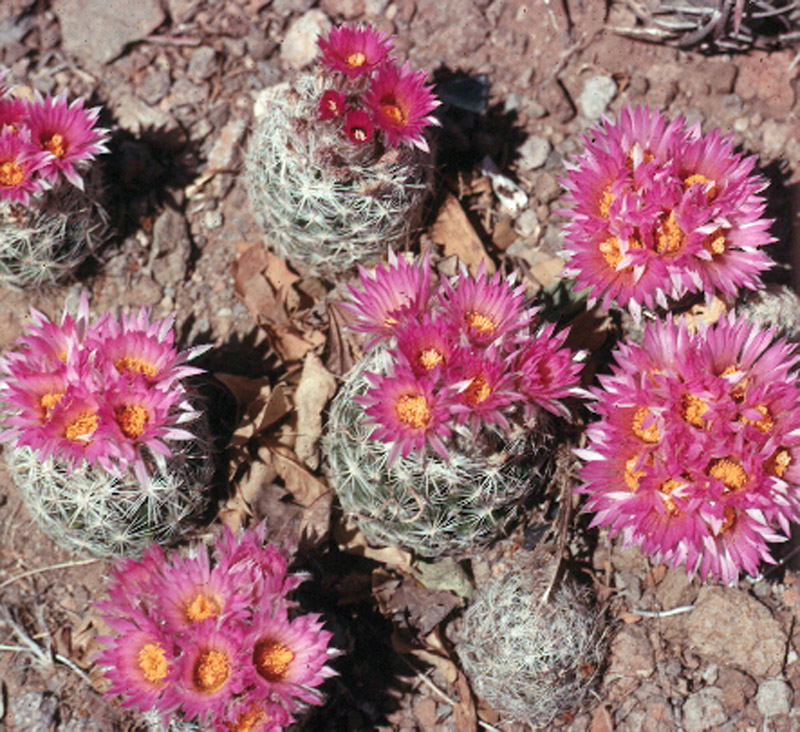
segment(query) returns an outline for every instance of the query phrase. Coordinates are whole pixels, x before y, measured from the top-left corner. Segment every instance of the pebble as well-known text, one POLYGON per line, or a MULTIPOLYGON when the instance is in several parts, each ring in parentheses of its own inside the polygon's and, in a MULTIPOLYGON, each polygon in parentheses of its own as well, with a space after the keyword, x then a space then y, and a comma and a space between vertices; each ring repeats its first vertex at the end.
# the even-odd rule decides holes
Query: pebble
POLYGON ((169 70, 156 64, 152 64, 148 69, 142 82, 136 90, 138 96, 151 105, 155 105, 170 92, 171 79, 169 70))
POLYGON ((761 128, 764 151, 769 155, 779 156, 784 153, 789 134, 788 126, 784 123, 778 122, 772 119, 766 119, 761 128))
POLYGON ((341 17, 346 20, 351 20, 359 17, 363 15, 365 11, 365 4, 364 0, 321 0, 320 7, 331 17, 341 17))
POLYGON ((552 148, 550 141, 546 138, 537 136, 531 136, 523 144, 519 150, 520 159, 519 166, 521 170, 534 170, 540 168, 545 165, 549 154, 552 148))
POLYGON ((55 727, 58 707, 58 699, 50 693, 28 692, 10 699, 9 710, 13 719, 16 729, 28 732, 48 732, 55 727))
POLYGON ((617 93, 617 86, 612 77, 604 75, 595 75, 586 80, 578 100, 578 105, 584 117, 592 121, 598 120, 602 116, 617 93))
POLYGON ((312 62, 317 55, 318 50, 317 39, 319 35, 327 33, 331 26, 330 20, 322 10, 314 9, 305 13, 290 24, 287 30, 280 52, 281 61, 289 68, 296 69, 303 68, 312 62))
POLYGON ((647 678, 652 675, 655 669, 655 660, 653 648, 643 628, 635 625, 623 626, 611 642, 609 668, 607 674, 612 678, 617 675, 642 679, 647 678))
POLYGON ((540 203, 547 204, 558 198, 561 192, 561 187, 555 175, 549 172, 543 172, 537 176, 534 186, 534 192, 537 199, 540 203))
POLYGON ((155 221, 153 229, 153 239, 152 248, 156 255, 153 265, 153 277, 161 286, 174 285, 183 282, 191 253, 191 247, 186 220, 180 212, 168 207, 155 221))
POLYGON ((172 87, 168 98, 172 106, 178 107, 189 105, 197 105, 207 99, 208 93, 206 87, 194 83, 187 78, 181 77, 175 81, 172 87))
POLYGON ((218 134, 213 146, 208 156, 208 170, 220 170, 227 169, 232 166, 237 148, 245 133, 247 124, 244 118, 234 118, 227 123, 218 134))
POLYGON ((525 239, 538 239, 541 232, 541 228, 538 217, 535 210, 531 209, 527 209, 520 214, 515 223, 515 228, 518 234, 525 239))
POLYGON ((728 718, 722 702, 723 696, 722 690, 716 687, 706 687, 690 695, 683 706, 683 727, 686 732, 704 732, 718 727, 726 722, 728 718))
POLYGON ((788 714, 791 708, 793 693, 791 686, 784 679, 774 678, 763 681, 759 686, 756 696, 756 703, 760 713, 766 718, 777 715, 788 714))
POLYGON ((128 0, 55 0, 53 7, 60 24, 63 50, 80 58, 98 64, 106 64, 121 54, 128 44, 141 40, 163 23, 166 17, 160 0, 138 0, 132 3, 128 0))
POLYGON ((729 714, 735 714, 744 709, 748 701, 755 693, 757 689, 756 683, 746 674, 729 667, 722 666, 719 670, 715 683, 723 692, 723 702, 729 714))
POLYGON ((207 229, 216 229, 221 227, 223 223, 223 215, 221 211, 215 210, 210 210, 205 212, 203 222, 207 229))
POLYGON ((190 77, 196 81, 204 80, 210 78, 217 69, 216 58, 216 52, 212 47, 206 46, 201 46, 192 52, 187 72, 190 77))

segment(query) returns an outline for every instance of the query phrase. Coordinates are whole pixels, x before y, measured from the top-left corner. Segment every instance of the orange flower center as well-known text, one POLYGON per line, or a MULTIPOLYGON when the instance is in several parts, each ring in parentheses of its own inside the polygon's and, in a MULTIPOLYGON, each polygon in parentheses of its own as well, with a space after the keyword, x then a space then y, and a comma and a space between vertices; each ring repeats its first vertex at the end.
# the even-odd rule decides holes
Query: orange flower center
POLYGON ((600 215, 604 218, 609 219, 609 214, 610 208, 614 200, 615 196, 607 188, 603 193, 599 206, 600 210, 600 215))
POLYGON ((736 509, 730 506, 726 506, 723 511, 724 520, 720 528, 720 533, 722 533, 729 530, 735 526, 737 519, 737 513, 736 509))
POLYGON ((750 424, 754 426, 760 431, 766 433, 774 426, 774 422, 766 405, 757 405, 754 409, 762 415, 762 419, 755 421, 742 417, 738 419, 745 424, 750 424))
POLYGON ((40 405, 45 411, 45 416, 49 417, 53 409, 64 396, 64 393, 53 392, 53 393, 44 394, 40 399, 40 405))
POLYGON ((638 488, 640 478, 645 474, 644 470, 635 471, 634 469, 639 456, 635 456, 626 461, 624 479, 631 492, 635 492, 638 488))
POLYGON ((226 722, 224 723, 229 732, 252 732, 257 729, 258 724, 267 720, 267 714, 261 709, 254 705, 251 705, 248 710, 238 715, 234 722, 226 722))
POLYGON ((708 467, 707 472, 710 476, 721 480, 728 491, 734 491, 742 489, 748 480, 748 477, 742 466, 735 460, 728 458, 720 458, 712 460, 708 467))
POLYGON ((155 378, 158 372, 155 366, 141 359, 135 357, 125 356, 120 358, 114 363, 119 373, 126 371, 132 375, 139 374, 143 374, 150 378, 155 378))
POLYGON ((217 601, 213 598, 203 594, 198 594, 187 604, 185 614, 186 620, 191 623, 199 622, 208 618, 214 618, 218 617, 220 611, 220 607, 217 601))
POLYGON ((333 98, 329 98, 327 101, 327 106, 331 113, 338 116, 339 110, 339 106, 337 101, 333 98))
POLYGON ((705 236, 702 243, 703 247, 710 253, 713 255, 720 255, 724 253, 726 240, 722 228, 717 228, 715 231, 705 236))
POLYGON ((620 250, 619 241, 616 237, 612 237, 600 243, 598 248, 608 265, 613 269, 617 269, 618 266, 622 259, 622 255, 620 250))
POLYGON ((421 429, 426 427, 432 419, 426 398, 422 395, 416 394, 407 394, 400 397, 397 401, 395 407, 398 418, 402 423, 414 429, 421 429))
POLYGON ((791 463, 791 456, 787 448, 779 447, 775 451, 764 464, 765 471, 769 474, 779 478, 783 476, 791 463))
POLYGON ((398 104, 385 102, 379 105, 382 114, 390 120, 394 124, 400 126, 405 125, 406 121, 406 115, 398 104))
POLYGON ((476 311, 471 311, 465 316, 465 320, 468 327, 473 328, 481 335, 486 334, 491 335, 496 331, 497 325, 487 316, 476 311))
POLYGON ((25 172, 23 167, 19 164, 12 161, 7 161, 0 164, 0 184, 10 187, 21 185, 25 178, 25 172))
POLYGON ((149 411, 140 405, 125 405, 127 406, 118 407, 115 411, 116 420, 125 436, 131 439, 136 439, 141 436, 149 419, 149 411))
POLYGON ((192 677, 195 689, 201 693, 212 694, 224 686, 230 675, 230 666, 228 658, 224 652, 216 650, 207 650, 199 656, 194 665, 192 677))
POLYGON ((643 422, 650 412, 646 407, 639 407, 636 411, 633 418, 631 427, 634 434, 646 443, 656 443, 659 439, 659 434, 657 425, 653 422, 648 428, 644 429, 642 427, 643 422))
POLYGON ((64 437, 75 442, 84 441, 83 438, 91 434, 96 430, 98 422, 96 413, 91 412, 87 412, 78 416, 66 425, 64 431, 64 437))
POLYGON ((365 130, 361 128, 353 128, 351 132, 352 136, 356 141, 361 142, 365 142, 368 136, 365 130))
POLYGON ((685 242, 686 236, 683 231, 679 228, 675 220, 674 211, 671 211, 665 220, 664 219, 656 234, 655 248, 658 253, 674 254, 680 250, 685 242))
POLYGON ((705 184, 709 183, 711 184, 708 188, 706 195, 708 201, 713 200, 716 195, 716 186, 715 182, 707 178, 701 174, 694 174, 684 179, 684 190, 688 190, 692 186, 698 184, 705 184))
POLYGON ((436 348, 431 348, 427 349, 423 349, 419 354, 417 358, 417 362, 423 369, 430 370, 436 366, 444 363, 444 354, 436 348))
POLYGON ((58 158, 63 158, 66 153, 66 149, 63 136, 60 134, 56 133, 42 142, 44 148, 58 158))
POLYGON ((269 682, 277 683, 286 677, 291 663, 294 657, 294 653, 280 642, 272 640, 263 640, 256 644, 253 659, 258 673, 269 682))
POLYGON ((708 409, 707 404, 701 399, 695 395, 688 393, 683 395, 681 402, 681 415, 685 421, 694 426, 700 428, 704 427, 705 421, 702 416, 708 409))
POLYGON ((477 375, 471 382, 464 393, 464 397, 467 402, 474 406, 480 403, 490 396, 491 392, 490 386, 486 378, 482 375, 477 375))
POLYGON ((356 68, 362 66, 366 63, 366 57, 364 53, 360 52, 356 52, 351 54, 345 59, 345 63, 352 68, 356 68))
POLYGON ((156 684, 162 682, 167 675, 169 667, 164 648, 159 643, 147 643, 140 650, 138 656, 138 665, 144 677, 148 682, 156 684))
POLYGON ((665 494, 663 498, 665 509, 670 516, 677 516, 680 512, 674 499, 671 497, 671 493, 677 488, 683 485, 683 482, 670 478, 662 483, 660 487, 660 491, 665 494))

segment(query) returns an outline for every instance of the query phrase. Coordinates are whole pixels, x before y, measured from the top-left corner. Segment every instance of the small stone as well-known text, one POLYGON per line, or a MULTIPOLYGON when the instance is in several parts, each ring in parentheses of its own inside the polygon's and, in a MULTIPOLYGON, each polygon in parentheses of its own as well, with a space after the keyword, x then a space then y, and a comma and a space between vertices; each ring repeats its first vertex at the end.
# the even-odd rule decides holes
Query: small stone
POLYGON ((429 697, 423 697, 415 702, 413 706, 414 714, 422 729, 434 729, 438 720, 437 706, 435 701, 429 697))
POLYGON ((607 673, 611 678, 615 675, 642 679, 650 677, 655 669, 654 651, 643 628, 635 625, 630 625, 622 627, 611 643, 609 668, 607 673))
POLYGON ((788 714, 791 708, 793 693, 791 686, 784 679, 774 678, 763 681, 759 686, 756 696, 756 703, 760 713, 766 718, 772 716, 788 714))
POLYGON ((156 219, 153 229, 153 240, 152 247, 156 254, 152 267, 155 280, 162 286, 175 285, 181 283, 185 278, 186 271, 191 254, 191 247, 186 220, 181 212, 168 208, 156 219))
POLYGON ((159 0, 138 0, 132 3, 127 0, 56 0, 52 6, 60 23, 63 50, 80 58, 91 60, 98 64, 108 63, 121 54, 127 44, 143 39, 163 23, 166 17, 159 0))
POLYGON ((10 698, 9 710, 16 729, 28 732, 48 732, 55 727, 58 707, 58 699, 50 693, 29 692, 10 698))
POLYGON ((170 106, 177 107, 191 105, 198 105, 207 99, 207 89, 203 86, 194 83, 187 78, 181 76, 172 86, 168 99, 170 106))
POLYGON ((208 169, 213 170, 225 170, 232 166, 238 146, 246 130, 246 120, 238 117, 228 122, 221 130, 208 156, 208 169))
POLYGON ((584 117, 592 121, 598 120, 605 112, 608 106, 617 93, 617 86, 612 77, 604 75, 595 75, 586 80, 578 100, 578 105, 584 117))
POLYGON ((766 119, 761 128, 764 152, 771 156, 782 156, 785 150, 786 144, 789 137, 789 129, 787 124, 776 121, 772 119, 766 119))
POLYGON ((364 0, 321 0, 320 5, 321 9, 331 17, 340 17, 346 20, 350 20, 361 17, 364 13, 365 9, 365 4, 364 0))
POLYGON ((746 118, 738 118, 734 121, 733 126, 735 131, 741 133, 745 132, 748 128, 749 124, 749 120, 746 118))
POLYGON ((169 70, 154 64, 149 67, 142 82, 136 90, 139 97, 149 104, 154 105, 167 95, 170 89, 171 81, 169 70))
POLYGON ((210 210, 205 212, 203 222, 206 228, 211 229, 216 229, 221 227, 223 223, 223 215, 221 211, 215 210, 210 210))
POLYGON ((538 239, 541 232, 541 227, 535 210, 531 209, 526 209, 517 219, 515 223, 515 229, 520 236, 527 240, 534 239, 538 239))
POLYGON ((193 50, 187 71, 188 75, 196 81, 200 81, 210 78, 216 70, 216 51, 211 47, 205 45, 193 50))
POLYGON ((638 603, 642 596, 642 581, 638 574, 630 572, 617 572, 615 575, 615 584, 618 589, 634 603, 638 603))
POLYGON ((545 165, 548 156, 552 148, 550 141, 546 138, 531 135, 519 149, 520 161, 519 159, 519 166, 521 170, 535 170, 545 165))
POLYGON ((120 97, 114 100, 110 106, 114 112, 118 123, 121 128, 129 131, 135 135, 139 134, 142 129, 173 129, 176 125, 174 118, 168 113, 157 107, 149 105, 135 95, 128 93, 123 93, 120 97))
POLYGON ((556 176, 549 172, 542 172, 536 178, 534 185, 534 192, 537 199, 540 203, 547 204, 558 198, 561 192, 561 187, 556 176))
POLYGON ((723 692, 723 702, 728 713, 732 715, 743 710, 752 696, 756 693, 757 687, 755 682, 746 674, 731 668, 722 666, 719 670, 715 683, 723 692))
POLYGON ((757 99, 765 109, 767 116, 782 119, 789 115, 794 105, 795 95, 792 75, 784 72, 791 63, 795 54, 788 50, 775 52, 753 51, 742 56, 737 65, 739 69, 734 88, 737 94, 746 101, 757 99))
POLYGON ((315 0, 272 0, 271 9, 276 16, 285 18, 291 15, 299 15, 311 9, 315 3, 315 0))
POLYGON ((715 684, 717 680, 719 673, 719 666, 716 664, 710 664, 702 671, 701 677, 706 684, 711 685, 715 684))
POLYGON ((722 702, 723 695, 722 690, 716 687, 706 687, 690 695, 683 706, 683 725, 686 732, 704 732, 724 724, 728 718, 722 702))
POLYGON ((331 26, 330 20, 322 10, 314 9, 307 12, 292 22, 287 29, 280 53, 281 60, 287 68, 298 69, 303 68, 312 62, 317 55, 318 50, 317 41, 318 36, 327 33, 331 26))

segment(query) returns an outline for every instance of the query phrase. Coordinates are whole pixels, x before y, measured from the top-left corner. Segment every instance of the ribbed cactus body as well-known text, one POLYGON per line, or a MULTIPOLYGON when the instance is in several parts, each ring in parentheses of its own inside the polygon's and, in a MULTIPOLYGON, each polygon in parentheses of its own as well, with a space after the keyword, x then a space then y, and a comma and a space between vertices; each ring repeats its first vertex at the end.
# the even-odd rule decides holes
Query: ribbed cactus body
POLYGON ((97 250, 105 240, 109 230, 107 213, 97 199, 99 188, 99 172, 94 171, 87 176, 85 192, 69 184, 62 184, 44 194, 29 206, 5 203, 0 205, 0 283, 11 286, 37 288, 53 285, 67 279, 84 260, 97 250))
POLYGON ((353 399, 370 388, 365 372, 384 372, 394 360, 384 348, 376 348, 355 367, 333 400, 323 445, 328 462, 329 477, 344 510, 355 518, 369 541, 377 545, 399 546, 423 557, 458 556, 480 547, 498 536, 516 514, 521 502, 540 486, 547 473, 552 444, 544 413, 537 429, 505 437, 484 427, 474 438, 471 434, 457 435, 447 462, 431 451, 413 452, 389 465, 390 444, 369 438, 375 427, 365 423, 364 408, 353 399))
POLYGON ((405 246, 419 225, 432 171, 431 155, 411 146, 393 147, 381 152, 370 146, 355 148, 344 139, 340 128, 317 120, 317 104, 323 89, 321 76, 303 75, 291 87, 287 84, 276 87, 263 116, 257 120, 245 159, 247 187, 253 213, 266 234, 266 241, 282 256, 313 273, 328 275, 347 270, 355 263, 376 259, 388 249, 405 246))
POLYGON ((481 589, 464 615, 455 648, 464 670, 477 694, 505 716, 540 727, 550 724, 556 716, 576 709, 594 684, 604 660, 606 646, 601 613, 590 603, 587 593, 568 580, 555 590, 546 603, 540 603, 547 585, 541 572, 515 565, 481 589))
POLYGON ((736 306, 736 313, 758 323, 765 328, 772 327, 776 328, 778 334, 794 342, 800 342, 800 297, 792 287, 785 285, 769 284, 763 288, 753 293, 748 293, 747 297, 736 306))
POLYGON ((141 486, 131 468, 118 477, 83 460, 70 474, 63 462, 51 456, 43 460, 29 447, 6 448, 6 460, 13 479, 23 495, 27 507, 47 534, 63 547, 97 556, 136 555, 150 543, 168 544, 183 536, 208 505, 208 488, 215 469, 205 419, 199 419, 191 424, 196 436, 193 440, 171 444, 175 451, 168 459, 148 460, 150 476, 146 486, 141 486))

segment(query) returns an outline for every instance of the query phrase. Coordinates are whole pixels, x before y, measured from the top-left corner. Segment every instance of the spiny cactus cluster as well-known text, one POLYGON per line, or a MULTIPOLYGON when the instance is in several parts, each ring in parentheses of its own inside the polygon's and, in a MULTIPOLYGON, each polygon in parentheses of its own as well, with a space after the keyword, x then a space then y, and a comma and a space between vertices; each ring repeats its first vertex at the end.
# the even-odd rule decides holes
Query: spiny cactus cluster
POLYGON ((354 302, 344 306, 359 315, 355 328, 372 334, 372 349, 352 371, 332 403, 324 445, 331 481, 345 511, 354 516, 365 535, 376 544, 401 546, 423 556, 459 555, 498 536, 520 504, 543 482, 551 452, 552 422, 547 412, 566 413, 559 399, 568 394, 580 368, 563 344, 565 332, 554 335, 552 325, 539 329, 532 324, 536 309, 523 309, 523 290, 496 275, 488 281, 482 269, 474 279, 464 271, 432 292, 428 259, 412 264, 390 257, 390 268, 377 267, 374 277, 361 269, 362 292, 352 289, 354 302))
POLYGON ((80 98, 68 106, 64 94, 54 98, 37 95, 33 100, 18 99, 4 82, 7 72, 0 73, 0 283, 19 287, 42 287, 62 281, 103 242, 108 232, 108 217, 99 200, 101 194, 100 175, 96 168, 90 169, 86 187, 79 172, 88 168, 95 155, 106 151, 107 130, 95 127, 100 108, 85 109, 80 98))
POLYGON ((637 22, 636 26, 614 29, 626 35, 648 41, 665 43, 679 47, 721 52, 745 51, 751 48, 774 48, 787 45, 800 39, 800 6, 792 0, 625 0, 625 4, 635 15, 637 22))
POLYGON ((4 429, 0 438, 7 443, 6 454, 11 473, 33 515, 52 538, 67 547, 99 555, 135 553, 152 541, 165 542, 186 532, 207 504, 206 490, 214 469, 207 423, 186 379, 200 371, 183 363, 204 349, 179 352, 173 347, 172 319, 151 321, 148 309, 118 319, 109 313, 90 324, 88 301, 84 293, 75 319, 65 310, 60 326, 37 311, 32 311, 32 324, 0 362, 4 429), (192 422, 192 432, 183 428, 192 422))
POLYGON ((790 286, 771 283, 754 293, 748 293, 747 297, 736 305, 736 313, 758 324, 764 328, 775 328, 777 334, 795 343, 800 341, 800 298, 794 289, 790 286))
POLYGON ((349 269, 355 262, 376 260, 387 247, 399 248, 407 244, 418 227, 431 179, 432 161, 422 130, 434 120, 427 114, 438 104, 417 73, 397 68, 384 58, 392 44, 370 29, 344 28, 332 30, 330 38, 319 40, 324 49, 322 69, 273 90, 264 113, 253 131, 245 161, 247 189, 254 215, 266 233, 267 243, 299 267, 327 276, 349 269), (370 114, 364 106, 371 101, 369 83, 380 98, 371 102, 375 111, 370 114), (343 59, 349 59, 356 74, 346 73, 339 67, 349 68, 343 59))
POLYGON ((587 591, 568 580, 561 584, 543 604, 543 594, 547 585, 542 571, 513 565, 506 572, 483 587, 463 617, 455 648, 462 666, 476 694, 487 701, 497 711, 513 719, 539 727, 550 724, 556 716, 577 709, 597 680, 604 661, 606 645, 603 616, 590 601, 587 591))

